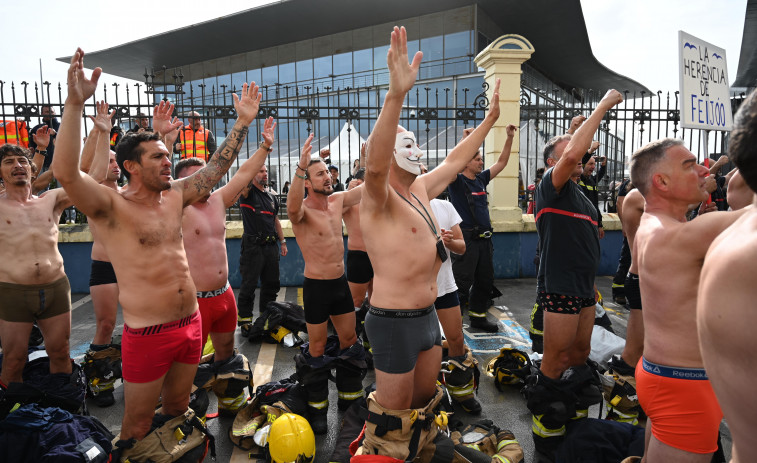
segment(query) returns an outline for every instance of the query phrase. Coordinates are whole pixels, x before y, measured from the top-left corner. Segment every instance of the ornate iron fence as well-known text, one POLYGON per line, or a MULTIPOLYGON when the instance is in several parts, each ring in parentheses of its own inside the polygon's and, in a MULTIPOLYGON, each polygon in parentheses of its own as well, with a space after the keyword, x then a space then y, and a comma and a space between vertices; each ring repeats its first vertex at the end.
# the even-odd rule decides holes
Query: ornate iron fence
MULTIPOLYGON (((260 111, 237 161, 221 184, 225 183, 245 159, 257 149, 264 119, 270 116, 277 121, 275 146, 267 162, 272 189, 278 192, 293 174, 300 155, 300 147, 311 133, 315 134, 313 145, 316 150, 331 148, 330 162, 339 168, 341 182, 347 179, 354 161, 359 158, 360 144, 371 132, 382 105, 387 86, 344 88, 286 85, 263 85, 260 111)), ((231 94, 240 90, 243 82, 234 82, 230 85, 208 86, 183 82, 179 74, 168 82, 156 82, 154 74, 145 73, 145 82, 128 85, 103 84, 86 106, 83 115, 85 135, 89 132, 91 124, 87 116, 95 114, 95 101, 105 100, 116 113, 113 121, 125 130, 135 126, 139 113, 151 119, 154 105, 161 100, 169 100, 176 105, 175 115, 182 119, 194 110, 200 114, 203 126, 213 132, 219 146, 228 133, 236 117, 231 94)), ((401 122, 407 129, 415 132, 429 168, 435 167, 457 143, 466 127, 474 125, 484 117, 489 102, 485 94, 487 88, 479 74, 466 77, 443 79, 421 82, 408 94, 401 116, 401 122)), ((23 82, 19 85, 0 81, 0 120, 25 121, 29 128, 42 123, 41 107, 49 104, 58 115, 62 113, 66 89, 60 84, 23 82)), ((238 218, 239 210, 235 207, 229 210, 229 218, 238 218)))
MULTIPOLYGON (((728 132, 715 131, 709 135, 709 144, 705 146, 701 130, 686 129, 680 126, 680 112, 677 92, 636 93, 625 91, 623 102, 607 113, 595 137, 601 144, 597 155, 606 156, 608 163, 607 174, 600 184, 600 192, 605 201, 605 211, 613 212, 613 190, 627 174, 627 162, 634 151, 650 141, 666 137, 681 138, 701 162, 706 156, 715 159, 727 152, 728 132)), ((521 109, 520 170, 523 183, 533 183, 537 167, 543 166, 541 155, 545 143, 552 137, 566 132, 573 117, 577 115, 589 116, 605 93, 588 90, 573 90, 569 92, 559 88, 549 90, 530 87, 524 81, 521 85, 521 109)), ((732 95, 732 106, 734 112, 746 95, 742 93, 732 95)), ((527 198, 522 194, 521 205, 525 207, 527 198)), ((722 169, 727 172, 732 166, 728 164, 722 169)))

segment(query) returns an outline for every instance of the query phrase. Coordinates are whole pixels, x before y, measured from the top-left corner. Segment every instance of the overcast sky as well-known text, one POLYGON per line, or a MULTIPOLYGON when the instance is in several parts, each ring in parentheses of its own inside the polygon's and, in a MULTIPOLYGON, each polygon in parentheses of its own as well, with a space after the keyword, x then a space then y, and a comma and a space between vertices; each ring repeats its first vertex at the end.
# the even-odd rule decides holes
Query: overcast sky
MULTIPOLYGON (((0 80, 6 82, 39 81, 41 60, 44 79, 55 83, 65 81, 66 65, 54 59, 58 57, 70 55, 78 45, 86 51, 97 51, 127 42, 245 10, 272 1, 226 0, 213 2, 190 0, 175 2, 132 0, 125 2, 38 0, 31 4, 20 2, 4 2, 3 33, 6 44, 0 50, 0 80)), ((678 90, 677 47, 677 32, 682 30, 726 50, 729 83, 735 79, 742 39, 746 0, 641 0, 633 1, 581 0, 593 53, 602 64, 645 85, 653 90, 678 90)), ((106 74, 105 81, 109 83, 120 80, 106 74)))

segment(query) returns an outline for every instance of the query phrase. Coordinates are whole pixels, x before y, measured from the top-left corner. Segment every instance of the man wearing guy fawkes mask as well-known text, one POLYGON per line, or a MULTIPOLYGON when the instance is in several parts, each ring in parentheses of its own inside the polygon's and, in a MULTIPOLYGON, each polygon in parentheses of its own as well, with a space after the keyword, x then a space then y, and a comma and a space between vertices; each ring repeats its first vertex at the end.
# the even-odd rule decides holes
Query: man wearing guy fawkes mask
POLYGON ((413 460, 416 452, 434 442, 440 431, 439 424, 432 420, 428 426, 413 427, 414 416, 421 412, 428 420, 443 394, 436 381, 441 366, 442 348, 438 318, 434 306, 437 295, 436 279, 441 262, 448 257, 439 233, 438 223, 430 209, 429 199, 438 196, 463 168, 499 116, 499 80, 494 86, 488 113, 478 128, 452 150, 442 163, 427 174, 421 175, 420 152, 413 137, 398 125, 405 97, 414 86, 423 53, 417 52, 410 64, 407 52, 407 33, 404 28, 394 27, 387 57, 389 84, 382 108, 368 141, 365 181, 360 206, 360 222, 366 248, 374 269, 373 292, 365 322, 365 330, 371 342, 377 389, 367 397, 368 418, 365 429, 365 438, 354 458, 359 459, 361 455, 380 455, 408 461, 413 460), (396 444, 415 441, 413 447, 396 444))

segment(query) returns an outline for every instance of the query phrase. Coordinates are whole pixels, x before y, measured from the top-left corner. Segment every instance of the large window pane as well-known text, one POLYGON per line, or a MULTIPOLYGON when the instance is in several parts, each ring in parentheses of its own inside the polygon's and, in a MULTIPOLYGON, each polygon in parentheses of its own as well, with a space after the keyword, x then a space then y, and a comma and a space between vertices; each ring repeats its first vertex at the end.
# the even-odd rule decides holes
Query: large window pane
POLYGON ((353 51, 353 55, 354 71, 355 73, 372 70, 372 49, 365 49, 361 50, 353 51))
POLYGON ((424 54, 423 62, 429 62, 443 59, 443 36, 435 36, 433 37, 425 38, 421 39, 421 50, 424 54))
POLYGON ((299 82, 311 80, 313 79, 313 59, 305 59, 307 60, 298 61, 296 64, 296 77, 299 82))
POLYGON ((444 58, 450 58, 466 56, 470 53, 470 31, 465 31, 445 35, 444 40, 444 58))
POLYGON ((278 66, 274 65, 275 66, 267 66, 262 69, 262 78, 263 84, 268 85, 272 85, 278 82, 278 66))
POLYGON ((352 52, 347 52, 345 53, 335 54, 333 57, 333 74, 338 76, 352 73, 352 52))
POLYGON ((289 63, 285 64, 279 64, 279 80, 278 82, 283 84, 287 83, 291 83, 296 80, 295 75, 295 63, 289 63))
POLYGON ((332 59, 330 55, 328 56, 321 57, 313 60, 314 66, 314 78, 318 79, 319 78, 329 77, 332 73, 332 59))

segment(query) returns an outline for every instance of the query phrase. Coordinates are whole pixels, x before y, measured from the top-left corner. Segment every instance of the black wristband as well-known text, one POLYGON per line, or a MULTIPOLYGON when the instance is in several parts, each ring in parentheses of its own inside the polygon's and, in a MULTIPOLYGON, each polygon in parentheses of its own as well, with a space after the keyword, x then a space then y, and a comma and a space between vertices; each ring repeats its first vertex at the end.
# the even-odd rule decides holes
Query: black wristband
POLYGON ((44 156, 46 156, 47 152, 47 150, 40 150, 35 148, 35 152, 40 154, 44 156))

